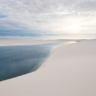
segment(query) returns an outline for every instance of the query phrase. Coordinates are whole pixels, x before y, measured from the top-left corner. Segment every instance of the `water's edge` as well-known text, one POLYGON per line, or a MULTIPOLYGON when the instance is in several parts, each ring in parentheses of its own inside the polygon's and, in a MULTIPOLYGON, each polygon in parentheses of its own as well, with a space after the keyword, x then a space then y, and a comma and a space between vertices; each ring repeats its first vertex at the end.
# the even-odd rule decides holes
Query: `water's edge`
MULTIPOLYGON (((44 44, 44 46, 47 46, 48 48, 51 48, 51 50, 49 51, 48 52, 47 55, 34 65, 31 70, 29 70, 29 72, 27 71, 28 72, 20 75, 20 74, 16 76, 16 75, 12 75, 13 77, 10 78, 10 77, 6 79, 3 79, 0 77, 1 79, 0 79, 0 83, 2 81, 18 77, 20 76, 25 75, 29 73, 36 71, 44 64, 44 62, 46 62, 46 61, 50 56, 53 53, 54 49, 56 49, 56 48, 67 44, 70 44, 70 42, 57 42, 57 44, 54 45, 52 42, 51 44, 53 44, 53 45, 50 45, 50 44, 49 45, 48 44, 44 44), (50 47, 50 46, 52 46, 50 47)), ((16 68, 19 67, 18 64, 17 64, 17 67, 15 68, 14 66, 15 70, 17 70, 20 71, 20 69, 21 67, 19 68, 19 70, 16 68)), ((15 71, 13 71, 13 73, 11 72, 12 74, 14 74, 15 71)), ((11 63, 8 60, 9 64, 11 63)), ((7 74, 10 74, 10 72, 7 73, 7 74)), ((22 66, 22 62, 21 62, 21 66, 22 66)), ((13 66, 15 61, 13 63, 13 66)), ((30 66, 26 64, 27 66, 30 66)), ((2 72, 0 73, 2 75, 2 72)), ((46 52, 44 51, 43 53, 46 52)), ((26 67, 24 67, 26 69, 26 67)), ((42 44, 41 44, 42 47, 42 44)), ((27 61, 30 62, 30 61, 27 61)), ((6 65, 3 65, 6 66, 6 65)), ((13 70, 12 68, 10 70, 12 69, 13 70)), ((25 50, 25 51, 27 51, 25 50)), ((17 62, 17 63, 19 63, 17 62)), ((3 64, 1 63, 1 64, 3 64)), ((1 65, 1 66, 3 66, 1 65)), ((5 68, 7 68, 5 67, 5 68)), ((74 42, 73 42, 74 43, 74 42)), ((30 46, 30 45, 29 45, 30 46)), ((34 46, 34 45, 33 45, 34 46)), ((17 51, 16 52, 17 52, 17 51)), ((21 51, 20 51, 21 52, 21 51)), ((34 59, 34 58, 33 58, 34 59)), ((29 59, 30 60, 30 59, 29 59)), ((23 62, 24 62, 24 61, 23 62)), ((33 62, 33 61, 32 61, 33 62)), ((26 62, 25 63, 26 63, 26 62)), ((8 65, 7 65, 8 66, 8 65)), ((9 65, 10 66, 10 65, 9 65)), ((25 65, 24 66, 25 66, 25 65)), ((2 68, 2 67, 1 67, 2 68)), ((23 68, 23 67, 22 67, 23 68)), ((5 70, 5 69, 4 69, 5 70)), ((1 70, 0 70, 1 71, 1 70)), ((22 70, 21 70, 22 71, 22 70)), ((7 71, 6 71, 7 72, 7 71)), ((4 74, 5 74, 5 73, 4 74)), ((7 76, 7 75, 6 76, 7 76)))
POLYGON ((53 48, 50 52, 47 57, 40 62, 38 63, 40 64, 36 64, 38 65, 33 68, 35 69, 32 69, 29 73, 36 71, 45 63, 43 62, 47 62, 46 61, 52 54, 54 50, 55 49, 62 46, 67 44, 76 43, 76 41, 72 42, 74 41, 70 42, 67 42, 57 46, 53 48))

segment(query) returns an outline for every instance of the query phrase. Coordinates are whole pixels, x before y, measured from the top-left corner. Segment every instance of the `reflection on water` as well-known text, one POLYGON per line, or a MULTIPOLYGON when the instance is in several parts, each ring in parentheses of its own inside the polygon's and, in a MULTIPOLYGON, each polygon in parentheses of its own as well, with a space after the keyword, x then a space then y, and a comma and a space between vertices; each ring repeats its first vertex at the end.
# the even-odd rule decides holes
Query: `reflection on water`
POLYGON ((54 48, 62 44, 63 43, 58 42, 60 43, 46 44, 42 45, 38 45, 22 46, 14 46, 0 47, 0 81, 4 80, 18 76, 28 73, 31 71, 31 72, 37 69, 44 60, 48 57, 52 50, 54 48))

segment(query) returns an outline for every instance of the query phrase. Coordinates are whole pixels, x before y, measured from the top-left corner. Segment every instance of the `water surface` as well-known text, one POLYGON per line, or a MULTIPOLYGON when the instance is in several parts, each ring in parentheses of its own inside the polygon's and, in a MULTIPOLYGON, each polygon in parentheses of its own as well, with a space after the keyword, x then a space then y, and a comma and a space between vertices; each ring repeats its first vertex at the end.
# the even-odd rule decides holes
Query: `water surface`
POLYGON ((46 59, 50 54, 53 49, 62 44, 65 44, 60 42, 59 42, 57 43, 45 44, 39 45, 19 46, 10 46, 0 47, 0 81, 8 79, 19 76, 25 74, 29 73, 30 72, 35 71, 46 59))

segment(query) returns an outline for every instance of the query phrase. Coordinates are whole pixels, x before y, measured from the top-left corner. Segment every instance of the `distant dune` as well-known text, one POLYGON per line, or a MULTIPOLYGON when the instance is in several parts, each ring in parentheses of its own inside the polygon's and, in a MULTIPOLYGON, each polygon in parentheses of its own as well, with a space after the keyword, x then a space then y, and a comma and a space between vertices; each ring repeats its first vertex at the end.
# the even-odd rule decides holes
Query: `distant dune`
POLYGON ((65 40, 61 39, 63 40, 0 40, 0 46, 10 46, 23 45, 32 45, 41 44, 45 44, 57 42, 61 41, 65 42, 63 41, 75 41, 77 40, 72 40, 68 39, 70 40, 64 39, 65 40))

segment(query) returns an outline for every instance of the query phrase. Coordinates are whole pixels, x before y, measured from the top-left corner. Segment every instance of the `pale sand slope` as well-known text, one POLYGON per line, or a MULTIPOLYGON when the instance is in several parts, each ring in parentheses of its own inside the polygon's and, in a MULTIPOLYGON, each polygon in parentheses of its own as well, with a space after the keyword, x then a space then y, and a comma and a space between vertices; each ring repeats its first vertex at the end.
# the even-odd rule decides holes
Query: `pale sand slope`
MULTIPOLYGON (((71 41, 69 40, 0 40, 0 46, 11 46, 24 45, 34 45, 41 44, 45 44, 57 42, 61 41, 59 42, 64 41, 71 41)), ((72 40, 75 41, 77 40, 72 40)))
POLYGON ((55 49, 51 55, 44 63, 41 67, 41 68, 34 72, 29 74, 12 79, 1 82, 0 83, 0 96, 96 96, 96 42, 95 40, 93 41, 83 41, 78 43, 66 45, 64 45, 55 49))
MULTIPOLYGON (((59 40, 0 40, 0 46, 11 46, 24 45, 33 45, 42 44, 46 44, 58 42, 64 42, 75 41, 79 41, 79 40, 67 39, 63 39, 59 40)), ((81 41, 82 40, 80 40, 80 41, 81 41)))

